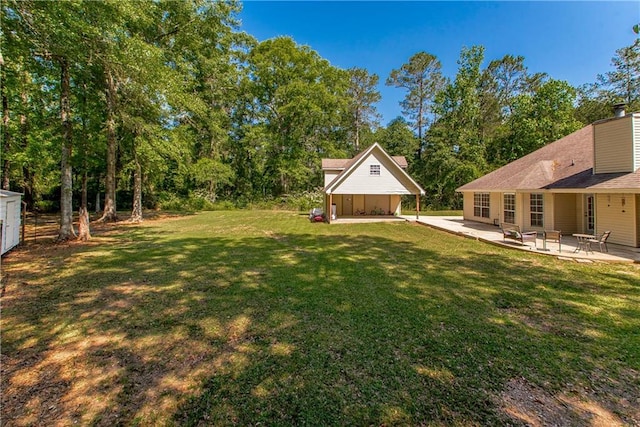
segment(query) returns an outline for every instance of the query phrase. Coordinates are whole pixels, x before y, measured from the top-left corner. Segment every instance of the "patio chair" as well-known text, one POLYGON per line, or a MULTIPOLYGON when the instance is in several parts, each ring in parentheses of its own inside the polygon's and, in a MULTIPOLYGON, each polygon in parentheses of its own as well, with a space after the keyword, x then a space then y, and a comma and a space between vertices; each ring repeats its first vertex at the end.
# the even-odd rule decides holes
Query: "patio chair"
POLYGON ((562 232, 559 230, 544 230, 543 235, 543 250, 547 251, 547 241, 557 242, 559 247, 558 246, 558 250, 561 254, 562 244, 562 232))
POLYGON ((607 247, 606 242, 609 237, 611 233, 611 231, 606 231, 599 237, 601 238, 593 239, 588 239, 587 241, 589 245, 597 243, 597 245, 598 243, 600 248, 600 252, 603 252, 603 247, 605 248, 604 252, 608 252, 608 248, 607 247))

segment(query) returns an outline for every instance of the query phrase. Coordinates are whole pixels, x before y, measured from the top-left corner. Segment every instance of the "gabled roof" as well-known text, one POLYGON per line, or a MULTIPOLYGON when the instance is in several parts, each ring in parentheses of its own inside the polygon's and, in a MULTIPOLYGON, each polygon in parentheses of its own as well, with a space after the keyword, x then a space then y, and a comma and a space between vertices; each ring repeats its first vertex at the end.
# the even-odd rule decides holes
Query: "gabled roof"
POLYGON ((569 190, 640 190, 640 170, 629 173, 623 173, 593 174, 594 159, 593 146, 593 126, 589 125, 577 131, 543 147, 457 189, 457 191, 503 191, 536 190, 552 190, 556 189, 569 190))
POLYGON ((407 164, 406 159, 402 156, 391 156, 377 143, 375 143, 351 159, 322 159, 322 170, 342 170, 324 189, 324 193, 331 194, 362 162, 365 159, 373 152, 375 151, 382 156, 387 158, 392 169, 391 172, 396 176, 408 181, 415 188, 413 189, 421 194, 425 193, 421 186, 406 173, 405 169, 407 164))

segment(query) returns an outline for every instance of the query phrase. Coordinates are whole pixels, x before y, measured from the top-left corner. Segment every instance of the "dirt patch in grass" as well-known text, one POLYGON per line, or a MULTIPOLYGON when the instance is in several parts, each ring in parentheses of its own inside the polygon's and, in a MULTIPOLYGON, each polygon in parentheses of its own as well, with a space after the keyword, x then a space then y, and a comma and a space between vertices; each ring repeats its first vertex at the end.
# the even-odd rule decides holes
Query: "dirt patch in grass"
MULTIPOLYGON (((602 394, 597 390, 588 390, 583 387, 574 387, 569 391, 553 394, 521 377, 510 379, 497 401, 506 415, 512 419, 534 427, 540 426, 587 425, 597 427, 610 427, 632 425, 637 425, 640 421, 640 410, 637 409, 640 402, 637 395, 633 396, 633 385, 638 379, 637 373, 629 373, 631 383, 621 386, 622 390, 615 390, 613 395, 621 396, 617 402, 607 402, 602 399, 602 394)), ((612 396, 611 389, 604 396, 612 396)))

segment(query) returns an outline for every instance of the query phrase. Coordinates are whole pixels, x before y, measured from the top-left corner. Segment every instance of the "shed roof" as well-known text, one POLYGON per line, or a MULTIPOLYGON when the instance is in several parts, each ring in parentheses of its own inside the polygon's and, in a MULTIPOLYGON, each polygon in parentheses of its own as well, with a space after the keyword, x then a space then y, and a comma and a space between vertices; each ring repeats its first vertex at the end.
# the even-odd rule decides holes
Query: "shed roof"
POLYGON ((7 190, 1 190, 0 188, 0 198, 22 196, 22 193, 15 192, 7 190))

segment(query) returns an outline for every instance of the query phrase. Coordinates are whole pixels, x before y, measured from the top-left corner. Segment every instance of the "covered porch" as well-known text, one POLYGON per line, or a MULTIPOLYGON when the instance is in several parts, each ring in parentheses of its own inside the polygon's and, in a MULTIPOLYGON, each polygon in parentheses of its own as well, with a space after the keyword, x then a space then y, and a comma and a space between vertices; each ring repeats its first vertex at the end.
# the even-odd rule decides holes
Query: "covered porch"
MULTIPOLYGON (((401 194, 349 194, 333 193, 331 194, 325 194, 325 209, 329 222, 334 222, 341 219, 355 219, 368 220, 363 222, 370 222, 375 219, 400 217, 402 213, 401 210, 401 194)), ((419 207, 419 196, 416 196, 416 202, 419 207)))

